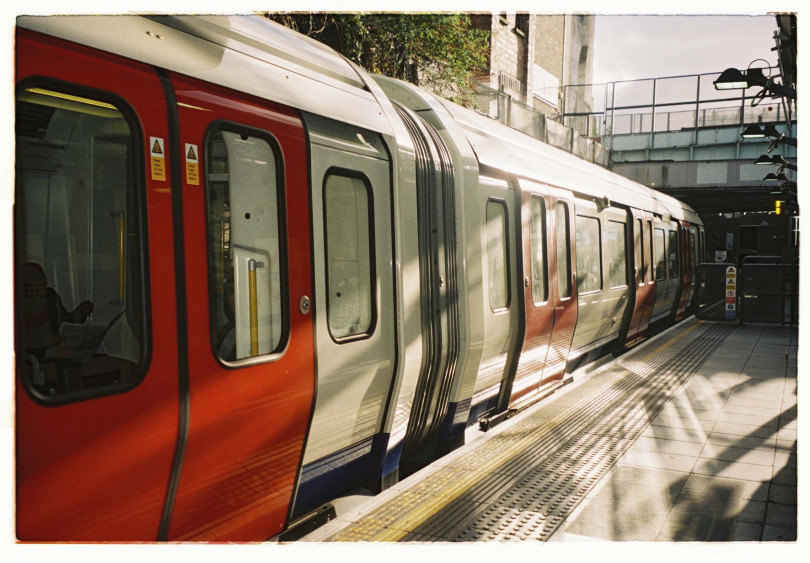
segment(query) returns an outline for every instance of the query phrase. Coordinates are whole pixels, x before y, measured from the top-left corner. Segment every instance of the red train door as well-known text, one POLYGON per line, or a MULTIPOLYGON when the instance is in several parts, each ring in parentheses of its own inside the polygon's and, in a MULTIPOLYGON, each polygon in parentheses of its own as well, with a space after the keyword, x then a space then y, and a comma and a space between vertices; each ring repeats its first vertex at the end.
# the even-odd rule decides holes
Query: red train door
POLYGON ((651 216, 645 212, 634 208, 630 208, 633 222, 633 252, 635 268, 635 297, 633 310, 625 342, 625 346, 631 346, 638 342, 646 336, 655 299, 654 280, 652 276, 651 242, 651 216))
POLYGON ((268 538, 285 529, 313 401, 314 373, 310 239, 306 139, 300 118, 293 110, 174 74, 169 77, 177 100, 180 169, 182 182, 189 341, 188 434, 168 536, 170 540, 256 541, 268 538))
POLYGON ((17 167, 15 208, 16 450, 16 510, 18 539, 32 541, 154 541, 158 537, 175 452, 179 414, 173 218, 168 176, 172 171, 163 157, 150 160, 150 140, 161 145, 168 139, 168 122, 162 84, 152 67, 18 28, 16 47, 17 119, 17 167))
POLYGON ((680 249, 679 258, 681 265, 681 291, 675 317, 676 321, 684 318, 693 293, 693 268, 694 262, 693 255, 694 243, 691 229, 693 228, 691 224, 685 221, 678 221, 680 237, 680 249))
POLYGON ((558 378, 562 375, 548 374, 543 380, 543 370, 548 354, 554 321, 554 301, 549 281, 549 257, 553 248, 549 231, 548 204, 548 191, 545 187, 526 180, 520 180, 523 254, 523 286, 525 309, 525 329, 523 343, 508 405, 512 407, 520 400, 536 391, 554 375, 558 378))
POLYGON ((550 188, 548 216, 550 220, 550 229, 552 249, 550 253, 550 287, 554 310, 554 324, 547 357, 543 372, 543 381, 564 376, 569 351, 572 343, 578 315, 577 300, 577 291, 573 269, 575 262, 574 200, 570 193, 560 189, 550 188))

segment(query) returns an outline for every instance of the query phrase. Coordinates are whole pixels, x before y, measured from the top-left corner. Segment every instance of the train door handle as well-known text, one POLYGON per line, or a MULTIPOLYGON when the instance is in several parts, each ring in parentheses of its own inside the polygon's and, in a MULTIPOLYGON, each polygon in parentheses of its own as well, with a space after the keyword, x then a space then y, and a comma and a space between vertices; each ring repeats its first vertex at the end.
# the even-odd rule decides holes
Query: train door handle
POLYGON ((299 308, 301 313, 305 315, 308 314, 311 308, 311 303, 310 299, 306 294, 300 298, 299 303, 299 308))

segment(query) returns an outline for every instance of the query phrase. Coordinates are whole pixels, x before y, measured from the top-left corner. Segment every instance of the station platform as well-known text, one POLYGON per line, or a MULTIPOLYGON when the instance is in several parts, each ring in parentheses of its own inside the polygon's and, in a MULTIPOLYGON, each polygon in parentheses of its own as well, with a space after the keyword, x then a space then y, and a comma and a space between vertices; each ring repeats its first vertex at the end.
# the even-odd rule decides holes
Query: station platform
POLYGON ((376 496, 352 495, 335 501, 336 518, 300 539, 305 542, 447 542, 722 541, 791 542, 797 539, 797 328, 715 323, 692 318, 612 360, 574 374, 571 384, 485 433, 471 427, 466 445, 376 496))

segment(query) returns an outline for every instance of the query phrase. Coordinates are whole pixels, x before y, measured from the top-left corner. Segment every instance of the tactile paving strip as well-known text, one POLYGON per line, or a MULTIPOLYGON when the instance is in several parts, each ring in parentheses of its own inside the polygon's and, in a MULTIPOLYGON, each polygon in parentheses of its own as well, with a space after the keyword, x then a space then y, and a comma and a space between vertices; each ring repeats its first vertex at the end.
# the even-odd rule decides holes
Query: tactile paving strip
POLYGON ((331 537, 331 541, 486 541, 547 540, 599 480, 633 443, 676 392, 733 330, 733 326, 699 322, 672 330, 667 337, 628 353, 610 367, 535 410, 526 412, 519 421, 473 450, 456 457, 357 521, 348 525, 331 537))

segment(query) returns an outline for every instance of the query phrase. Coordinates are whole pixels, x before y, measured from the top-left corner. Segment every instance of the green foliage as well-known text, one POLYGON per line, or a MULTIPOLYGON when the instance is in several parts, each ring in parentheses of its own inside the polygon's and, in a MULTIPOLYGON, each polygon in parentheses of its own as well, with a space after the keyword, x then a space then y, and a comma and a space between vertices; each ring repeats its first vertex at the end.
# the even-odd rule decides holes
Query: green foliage
POLYGON ((459 103, 469 105, 472 89, 471 81, 475 74, 485 69, 489 58, 489 31, 474 29, 469 16, 464 14, 427 14, 407 13, 385 14, 347 13, 314 13, 310 14, 288 13, 265 13, 266 17, 326 44, 371 72, 412 82, 459 103))

